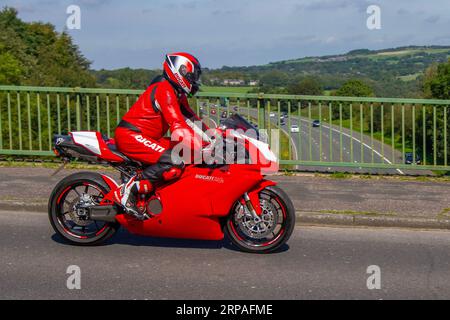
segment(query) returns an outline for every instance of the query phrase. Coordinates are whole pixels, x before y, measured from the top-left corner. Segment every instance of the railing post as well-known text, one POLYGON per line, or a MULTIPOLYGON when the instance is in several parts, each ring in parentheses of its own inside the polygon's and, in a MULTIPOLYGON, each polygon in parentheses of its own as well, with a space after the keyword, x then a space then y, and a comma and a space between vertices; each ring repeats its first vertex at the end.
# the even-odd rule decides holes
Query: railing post
POLYGON ((264 93, 260 93, 258 96, 257 102, 258 114, 258 127, 261 129, 265 129, 266 125, 266 117, 264 93))
POLYGON ((76 97, 76 125, 77 131, 80 131, 81 129, 81 109, 80 94, 77 94, 76 97))

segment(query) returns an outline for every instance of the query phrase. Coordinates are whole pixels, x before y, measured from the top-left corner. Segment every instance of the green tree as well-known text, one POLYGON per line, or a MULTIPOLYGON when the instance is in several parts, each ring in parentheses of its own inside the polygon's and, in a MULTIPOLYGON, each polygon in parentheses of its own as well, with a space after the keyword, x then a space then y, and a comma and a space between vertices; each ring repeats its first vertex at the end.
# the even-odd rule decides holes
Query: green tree
MULTIPOLYGON (((81 53, 68 34, 56 32, 55 27, 50 24, 37 22, 27 23, 18 18, 17 10, 10 8, 0 9, 0 84, 15 85, 85 87, 95 86, 95 79, 89 71, 90 63, 81 53)), ((48 95, 32 93, 27 94, 25 101, 23 96, 19 101, 19 95, 13 94, 0 93, 0 108, 4 108, 7 104, 15 107, 10 109, 11 124, 2 126, 2 134, 5 148, 15 149, 20 147, 29 146, 34 149, 41 148, 48 149, 50 131, 56 127, 57 118, 55 97, 48 95), (41 136, 42 140, 36 139, 37 136, 41 136), (31 121, 24 121, 27 117, 31 121), (21 139, 16 139, 20 135, 21 139)), ((61 128, 67 128, 70 117, 72 125, 76 120, 75 113, 69 114, 69 106, 66 111, 61 111, 61 128)), ((77 97, 83 101, 84 97, 69 95, 67 105, 74 106, 77 97)), ((4 121, 5 110, 0 110, 4 121)))
POLYGON ((124 69, 110 70, 106 70, 90 71, 95 77, 98 85, 102 87, 108 88, 129 89, 143 89, 147 87, 150 83, 152 79, 158 75, 162 74, 162 70, 152 70, 138 69, 122 68, 124 69))
POLYGON ((20 78, 23 72, 22 68, 20 66, 19 62, 9 53, 5 52, 1 53, 1 46, 0 48, 0 84, 11 85, 16 85, 20 83, 20 78))
POLYGON ((450 99, 450 58, 448 62, 437 65, 432 65, 426 70, 424 79, 423 88, 424 95, 426 98, 445 99, 450 99))
MULTIPOLYGON (((352 79, 345 82, 339 89, 331 94, 335 96, 354 97, 370 97, 374 96, 373 89, 368 85, 362 81, 356 79, 352 79)), ((350 118, 350 107, 348 103, 334 103, 332 107, 332 113, 333 119, 340 119, 341 116, 344 120, 350 118)), ((356 117, 360 114, 356 109, 352 116, 356 117)), ((365 114, 367 114, 368 110, 365 110, 365 114)))
POLYGON ((90 87, 95 86, 95 78, 89 73, 90 63, 81 53, 68 34, 56 32, 54 25, 38 22, 27 23, 18 18, 17 10, 6 7, 0 11, 0 83, 5 84, 48 86, 73 86, 90 87))
POLYGON ((260 79, 260 85, 263 87, 285 87, 288 82, 288 77, 286 73, 276 70, 271 70, 273 71, 266 72, 260 79))
MULTIPOLYGON (((444 108, 427 108, 425 118, 425 129, 426 152, 428 160, 428 163, 434 161, 434 151, 436 151, 437 160, 438 164, 444 164, 445 148, 447 148, 447 154, 450 155, 450 150, 449 146, 444 145, 444 135, 445 131, 449 132, 448 123, 446 128, 443 118, 444 120, 444 108), (432 129, 434 125, 434 111, 436 114, 436 137, 434 137, 434 132, 432 129), (433 149, 434 145, 434 139, 436 139, 436 150, 433 149)), ((443 99, 450 99, 450 58, 446 63, 434 64, 427 69, 424 76, 422 87, 424 98, 443 99)), ((416 126, 418 129, 417 139, 416 143, 421 149, 423 138, 423 118, 418 116, 416 120, 416 126)), ((447 118, 450 118, 450 114, 447 110, 447 118)))
POLYGON ((289 94, 308 95, 322 95, 323 92, 320 84, 316 79, 309 77, 307 78, 299 81, 292 84, 288 86, 287 90, 289 94))
POLYGON ((348 81, 343 84, 341 88, 338 89, 335 93, 336 96, 361 97, 373 97, 374 95, 373 89, 368 85, 362 81, 360 80, 354 79, 348 81))

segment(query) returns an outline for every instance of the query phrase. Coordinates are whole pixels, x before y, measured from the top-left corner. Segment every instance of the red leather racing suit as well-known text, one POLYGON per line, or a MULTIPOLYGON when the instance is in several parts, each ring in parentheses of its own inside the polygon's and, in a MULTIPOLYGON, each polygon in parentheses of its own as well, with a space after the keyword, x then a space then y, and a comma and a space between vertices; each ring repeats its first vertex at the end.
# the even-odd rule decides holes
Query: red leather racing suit
POLYGON ((130 158, 141 162, 148 165, 157 163, 163 154, 167 158, 169 150, 179 141, 171 141, 171 139, 164 136, 170 128, 171 133, 176 131, 183 136, 182 144, 188 142, 193 150, 197 150, 203 146, 200 134, 195 134, 193 129, 188 125, 187 121, 195 121, 199 119, 189 106, 185 93, 178 93, 169 81, 162 77, 157 77, 124 116, 115 131, 115 138, 118 150, 130 158))

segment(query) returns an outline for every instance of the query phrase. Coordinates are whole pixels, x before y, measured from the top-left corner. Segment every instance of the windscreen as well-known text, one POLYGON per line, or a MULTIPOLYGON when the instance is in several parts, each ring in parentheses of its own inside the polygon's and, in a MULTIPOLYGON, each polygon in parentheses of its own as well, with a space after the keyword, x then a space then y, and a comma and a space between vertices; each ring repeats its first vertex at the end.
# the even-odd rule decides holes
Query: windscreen
POLYGON ((228 129, 233 129, 237 130, 240 129, 246 131, 250 129, 257 131, 257 128, 250 123, 244 118, 238 114, 234 114, 234 115, 228 118, 222 122, 222 125, 226 127, 228 129))

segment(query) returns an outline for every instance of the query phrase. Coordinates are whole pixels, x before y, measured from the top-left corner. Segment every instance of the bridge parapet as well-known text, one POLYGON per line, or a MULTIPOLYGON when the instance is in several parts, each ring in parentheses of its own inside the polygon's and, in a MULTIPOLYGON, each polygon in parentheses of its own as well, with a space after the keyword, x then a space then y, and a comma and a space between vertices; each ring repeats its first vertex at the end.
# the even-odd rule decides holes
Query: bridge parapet
MULTIPOLYGON (((286 168, 323 168, 327 169, 346 168, 353 171, 378 169, 402 173, 407 170, 441 170, 450 171, 449 161, 448 127, 450 100, 407 99, 356 97, 287 95, 257 93, 228 93, 200 92, 190 100, 197 112, 218 122, 231 113, 238 112, 262 129, 282 129, 281 141, 282 149, 280 161, 286 168)), ((0 155, 53 156, 51 135, 76 130, 96 130, 111 136, 116 125, 125 112, 132 106, 142 92, 138 90, 89 88, 27 87, 19 86, 0 86, 0 155)))

